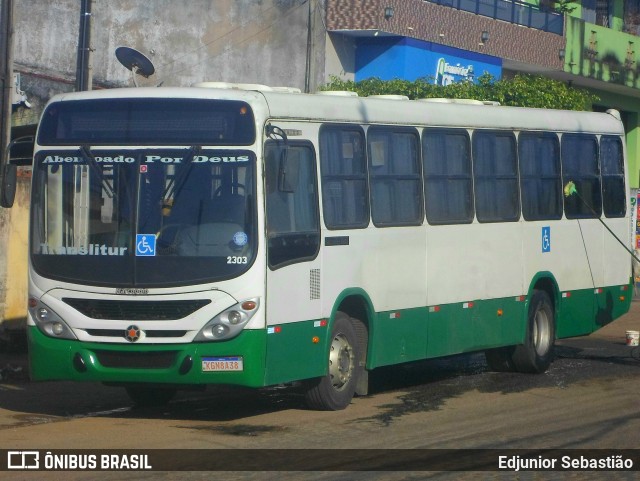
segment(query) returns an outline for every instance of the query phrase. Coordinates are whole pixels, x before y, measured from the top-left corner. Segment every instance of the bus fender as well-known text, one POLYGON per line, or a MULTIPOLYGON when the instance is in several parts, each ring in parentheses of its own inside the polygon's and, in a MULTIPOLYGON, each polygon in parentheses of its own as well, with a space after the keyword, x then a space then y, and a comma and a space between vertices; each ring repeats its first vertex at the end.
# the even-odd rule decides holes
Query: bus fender
MULTIPOLYGON (((372 301, 366 291, 360 288, 346 288, 336 298, 333 305, 329 321, 328 332, 332 332, 333 327, 336 316, 339 311, 344 312, 352 318, 356 319, 361 322, 355 324, 354 326, 358 334, 360 347, 364 355, 360 362, 361 362, 364 368, 360 381, 356 389, 356 394, 361 395, 367 394, 368 388, 368 378, 367 373, 371 344, 369 341, 374 334, 375 325, 372 321, 375 316, 375 312, 372 301)), ((325 349, 328 352, 331 339, 327 335, 325 349)))
POLYGON ((534 290, 542 290, 546 291, 554 302, 554 307, 557 314, 560 304, 560 300, 561 296, 557 281, 552 273, 548 271, 540 271, 531 280, 527 294, 526 307, 526 312, 528 312, 529 303, 534 290))

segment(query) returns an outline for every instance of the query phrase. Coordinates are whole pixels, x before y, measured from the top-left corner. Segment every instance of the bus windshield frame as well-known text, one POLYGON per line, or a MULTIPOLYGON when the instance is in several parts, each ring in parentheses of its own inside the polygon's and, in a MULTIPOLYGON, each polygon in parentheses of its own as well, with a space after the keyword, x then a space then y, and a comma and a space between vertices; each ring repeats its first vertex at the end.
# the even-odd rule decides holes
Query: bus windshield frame
POLYGON ((125 287, 171 287, 215 282, 236 277, 247 271, 255 260, 258 246, 256 196, 256 152, 240 146, 254 144, 256 132, 252 110, 245 102, 207 99, 127 99, 55 101, 45 110, 38 134, 38 148, 34 159, 30 251, 32 266, 38 274, 51 279, 87 285, 125 287), (127 116, 136 121, 117 126, 118 120, 127 116))
POLYGON ((231 145, 246 146, 255 144, 256 131, 253 113, 248 104, 242 101, 184 98, 115 98, 87 100, 61 101, 51 103, 44 112, 37 136, 37 145, 46 146, 109 145, 143 146, 166 145, 209 145, 214 146, 231 145))

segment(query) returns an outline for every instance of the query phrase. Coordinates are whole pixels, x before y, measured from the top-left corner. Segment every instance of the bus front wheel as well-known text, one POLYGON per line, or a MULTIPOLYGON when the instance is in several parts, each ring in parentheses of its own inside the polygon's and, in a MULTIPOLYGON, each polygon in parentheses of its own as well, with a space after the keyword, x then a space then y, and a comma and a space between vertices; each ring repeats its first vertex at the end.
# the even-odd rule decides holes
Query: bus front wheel
POLYGON ((552 362, 554 355, 555 327, 555 320, 553 304, 548 294, 541 290, 535 290, 530 301, 526 336, 524 344, 516 346, 514 350, 512 360, 516 370, 520 372, 531 373, 541 373, 546 371, 552 362))
POLYGON ((343 312, 338 312, 336 316, 332 331, 328 355, 328 373, 323 377, 311 380, 307 384, 305 395, 308 406, 313 409, 324 410, 340 410, 346 408, 350 403, 354 395, 357 383, 363 369, 360 362, 361 354, 356 331, 350 317, 343 312))

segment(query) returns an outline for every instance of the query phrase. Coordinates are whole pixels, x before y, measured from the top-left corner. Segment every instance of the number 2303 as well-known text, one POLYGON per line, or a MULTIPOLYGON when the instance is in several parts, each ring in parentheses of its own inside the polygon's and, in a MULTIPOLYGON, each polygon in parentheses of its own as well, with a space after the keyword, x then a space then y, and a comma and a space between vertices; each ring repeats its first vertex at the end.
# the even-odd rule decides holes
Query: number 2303
POLYGON ((247 264, 248 262, 248 257, 244 256, 228 256, 227 259, 227 264, 247 264))

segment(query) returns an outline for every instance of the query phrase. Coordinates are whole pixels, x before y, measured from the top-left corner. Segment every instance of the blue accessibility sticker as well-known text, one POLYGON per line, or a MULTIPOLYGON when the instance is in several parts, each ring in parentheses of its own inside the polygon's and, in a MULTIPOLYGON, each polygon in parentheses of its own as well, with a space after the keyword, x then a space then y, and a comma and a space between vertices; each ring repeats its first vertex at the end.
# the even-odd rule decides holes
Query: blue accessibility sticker
POLYGON ((156 236, 153 234, 136 234, 136 256, 156 256, 156 236))
POLYGON ((550 227, 551 226, 544 226, 546 227, 542 227, 542 236, 541 241, 542 253, 546 253, 551 251, 550 227))

